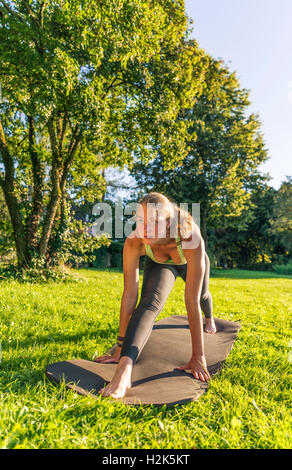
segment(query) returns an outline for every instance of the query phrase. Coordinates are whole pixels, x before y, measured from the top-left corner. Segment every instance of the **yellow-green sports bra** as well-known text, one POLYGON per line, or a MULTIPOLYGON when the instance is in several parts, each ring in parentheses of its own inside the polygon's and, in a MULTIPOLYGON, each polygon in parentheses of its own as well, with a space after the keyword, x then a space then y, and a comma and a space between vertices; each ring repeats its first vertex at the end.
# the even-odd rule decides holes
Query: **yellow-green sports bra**
MULTIPOLYGON (((178 265, 170 258, 164 262, 157 261, 154 256, 151 246, 147 244, 145 244, 146 255, 151 258, 154 262, 161 264, 171 264, 178 265)), ((175 237, 175 238, 177 245, 178 252, 181 260, 181 263, 178 264, 181 265, 188 263, 183 253, 182 247, 181 245, 181 241, 179 237, 175 237)))

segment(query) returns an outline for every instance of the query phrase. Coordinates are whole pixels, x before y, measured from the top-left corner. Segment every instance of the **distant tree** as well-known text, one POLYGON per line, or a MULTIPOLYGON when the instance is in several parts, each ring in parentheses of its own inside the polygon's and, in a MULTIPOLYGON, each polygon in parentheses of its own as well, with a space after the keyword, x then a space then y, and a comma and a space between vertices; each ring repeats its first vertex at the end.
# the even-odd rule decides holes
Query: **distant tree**
POLYGON ((91 0, 18 0, 12 1, 0 0, 0 76, 3 98, 0 108, 0 181, 11 220, 19 266, 26 266, 33 255, 49 258, 60 247, 67 225, 68 200, 75 197, 79 200, 100 200, 105 192, 105 183, 101 170, 109 165, 122 166, 132 164, 134 157, 146 161, 158 149, 165 158, 165 163, 169 168, 183 159, 187 151, 187 123, 176 119, 178 111, 191 105, 200 92, 207 60, 195 41, 188 40, 188 24, 183 0, 161 0, 157 2, 142 0, 99 1, 91 0))
POLYGON ((286 181, 283 181, 278 191, 276 192, 275 197, 274 213, 270 221, 271 225, 270 233, 274 235, 278 235, 281 242, 285 248, 286 254, 292 256, 292 176, 286 176, 286 181))
POLYGON ((138 162, 134 166, 132 172, 142 192, 153 190, 161 191, 177 202, 200 203, 201 212, 200 214, 202 234, 207 245, 207 229, 218 226, 222 227, 222 223, 226 223, 227 219, 239 216, 247 205, 252 190, 258 183, 266 178, 259 173, 258 168, 267 158, 267 152, 264 146, 263 137, 260 130, 261 124, 258 116, 251 114, 246 116, 250 102, 248 101, 249 91, 241 88, 235 73, 231 73, 222 61, 209 58, 209 66, 205 75, 204 88, 193 107, 178 116, 180 120, 193 123, 189 129, 192 138, 190 142, 190 151, 181 164, 174 170, 165 170, 165 157, 161 154, 148 165, 138 162))
POLYGON ((250 198, 245 208, 239 216, 228 218, 222 226, 215 229, 215 233, 213 250, 216 255, 217 262, 221 265, 225 263, 230 267, 237 266, 243 268, 252 267, 256 265, 266 266, 271 263, 278 250, 282 248, 279 245, 277 237, 271 235, 270 231, 271 227, 271 220, 274 210, 274 201, 276 190, 264 182, 253 188, 250 198))

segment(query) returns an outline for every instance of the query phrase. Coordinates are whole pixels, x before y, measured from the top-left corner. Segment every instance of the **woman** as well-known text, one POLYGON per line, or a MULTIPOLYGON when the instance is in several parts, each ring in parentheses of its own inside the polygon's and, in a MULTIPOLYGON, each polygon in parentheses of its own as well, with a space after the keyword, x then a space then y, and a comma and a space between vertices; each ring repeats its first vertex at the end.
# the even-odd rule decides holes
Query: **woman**
POLYGON ((114 375, 110 383, 99 392, 104 396, 110 396, 114 398, 122 398, 131 384, 131 375, 134 364, 141 352, 151 333, 154 321, 161 312, 178 274, 185 280, 185 303, 187 311, 190 329, 192 345, 192 356, 188 363, 177 368, 183 370, 190 369, 195 378, 204 381, 210 380, 206 365, 204 353, 202 316, 200 306, 206 317, 206 332, 215 333, 216 329, 212 314, 212 297, 208 290, 209 276, 209 259, 205 251, 204 243, 198 227, 189 213, 181 209, 160 193, 151 192, 139 201, 136 217, 136 229, 129 235, 125 241, 123 253, 124 289, 121 303, 119 336, 115 347, 110 350, 111 355, 106 354, 94 360, 102 363, 119 362, 114 375), (142 255, 146 255, 145 259, 143 281, 140 300, 137 306, 139 283, 139 262, 142 255))

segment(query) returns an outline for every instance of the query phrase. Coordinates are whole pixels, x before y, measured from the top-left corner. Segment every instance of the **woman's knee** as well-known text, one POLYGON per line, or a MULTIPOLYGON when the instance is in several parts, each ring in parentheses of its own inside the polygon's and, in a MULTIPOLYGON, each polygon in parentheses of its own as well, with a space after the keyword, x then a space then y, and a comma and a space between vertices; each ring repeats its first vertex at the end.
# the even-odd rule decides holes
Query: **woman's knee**
POLYGON ((163 300, 161 296, 151 292, 152 293, 148 295, 141 299, 137 307, 137 308, 141 309, 146 312, 149 311, 156 313, 160 312, 163 306, 163 300))

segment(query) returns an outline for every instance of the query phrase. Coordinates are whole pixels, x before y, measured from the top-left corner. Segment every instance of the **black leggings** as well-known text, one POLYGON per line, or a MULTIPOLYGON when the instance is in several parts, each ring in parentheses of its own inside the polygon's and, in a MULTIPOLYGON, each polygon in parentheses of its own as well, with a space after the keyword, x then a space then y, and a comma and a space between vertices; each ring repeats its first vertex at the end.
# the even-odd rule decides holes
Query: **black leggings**
MULTIPOLYGON (((161 311, 174 284, 176 278, 179 274, 186 282, 187 268, 187 264, 181 265, 161 264, 154 262, 151 258, 145 255, 143 281, 140 300, 131 317, 128 324, 121 352, 121 357, 126 356, 131 358, 134 364, 140 354, 151 333, 154 321, 161 311)), ((207 254, 205 251, 205 270, 200 299, 200 305, 205 317, 211 318, 213 313, 212 298, 209 288, 209 284, 210 262, 207 254)))

